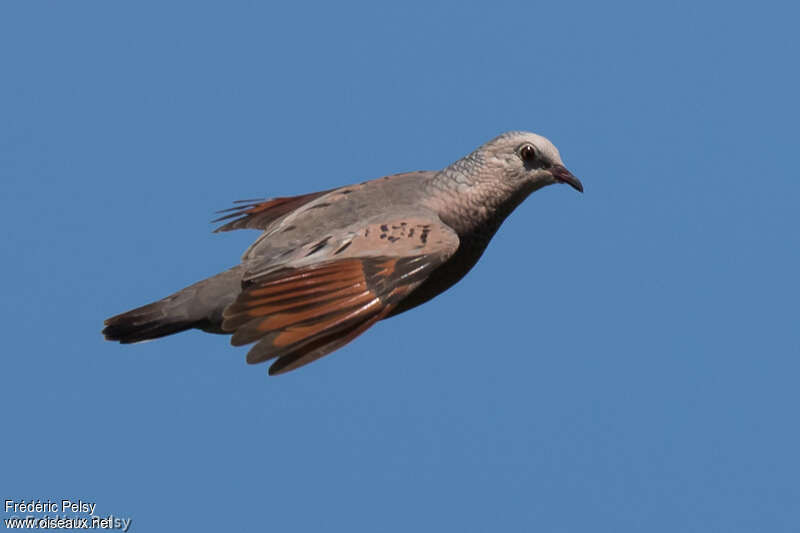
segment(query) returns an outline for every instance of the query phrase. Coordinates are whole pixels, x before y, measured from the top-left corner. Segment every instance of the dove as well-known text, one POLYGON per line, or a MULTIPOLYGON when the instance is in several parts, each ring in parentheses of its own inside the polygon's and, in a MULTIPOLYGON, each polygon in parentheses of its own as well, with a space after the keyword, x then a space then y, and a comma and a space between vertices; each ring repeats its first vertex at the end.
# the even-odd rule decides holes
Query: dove
POLYGON ((222 222, 216 233, 248 228, 262 232, 233 268, 194 284, 160 300, 105 320, 104 338, 126 344, 158 338, 194 328, 213 333, 230 335, 233 346, 252 345, 246 356, 248 364, 274 360, 269 369, 270 376, 291 371, 344 346, 380 320, 386 319, 425 303, 460 280, 476 264, 503 221, 528 195, 545 186, 562 183, 583 193, 583 184, 565 167, 555 146, 546 138, 530 132, 507 131, 439 171, 419 171, 397 174, 338 188, 296 196, 242 201, 213 222, 222 222))

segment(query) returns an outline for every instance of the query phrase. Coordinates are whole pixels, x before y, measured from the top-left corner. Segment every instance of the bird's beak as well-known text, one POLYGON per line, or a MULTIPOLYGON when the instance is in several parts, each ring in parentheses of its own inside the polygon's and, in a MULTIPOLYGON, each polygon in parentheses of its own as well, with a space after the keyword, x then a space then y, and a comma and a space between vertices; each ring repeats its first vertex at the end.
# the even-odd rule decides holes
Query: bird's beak
POLYGON ((579 179, 577 178, 568 170, 562 165, 555 165, 549 170, 556 182, 565 183, 582 193, 583 191, 583 186, 579 179))

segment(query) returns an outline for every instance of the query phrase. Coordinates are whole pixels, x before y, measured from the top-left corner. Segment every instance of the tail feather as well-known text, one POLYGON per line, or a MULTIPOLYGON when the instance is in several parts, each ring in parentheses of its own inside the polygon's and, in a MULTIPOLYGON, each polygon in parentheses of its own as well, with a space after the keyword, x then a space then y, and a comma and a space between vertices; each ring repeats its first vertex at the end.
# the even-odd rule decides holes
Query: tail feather
POLYGON ((166 336, 196 327, 197 321, 174 319, 158 311, 161 302, 156 302, 110 318, 105 321, 105 327, 102 332, 106 340, 117 341, 123 344, 134 343, 166 336))
POLYGON ((107 340, 128 344, 162 337, 190 329, 196 328, 213 333, 221 333, 222 313, 225 307, 234 300, 240 289, 240 267, 235 267, 222 273, 197 283, 158 301, 106 319, 102 333, 107 340))

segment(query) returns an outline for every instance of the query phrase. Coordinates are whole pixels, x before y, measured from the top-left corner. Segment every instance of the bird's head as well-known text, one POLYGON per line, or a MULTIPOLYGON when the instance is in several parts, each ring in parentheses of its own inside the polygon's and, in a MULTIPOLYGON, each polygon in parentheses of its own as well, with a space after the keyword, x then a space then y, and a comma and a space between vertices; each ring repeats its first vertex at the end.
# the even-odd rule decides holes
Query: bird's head
POLYGON ((513 131, 503 134, 483 145, 477 152, 483 161, 484 168, 492 169, 494 175, 502 175, 502 179, 511 181, 518 187, 530 188, 534 190, 555 183, 565 183, 583 193, 582 183, 565 167, 555 146, 546 138, 530 132, 513 131))

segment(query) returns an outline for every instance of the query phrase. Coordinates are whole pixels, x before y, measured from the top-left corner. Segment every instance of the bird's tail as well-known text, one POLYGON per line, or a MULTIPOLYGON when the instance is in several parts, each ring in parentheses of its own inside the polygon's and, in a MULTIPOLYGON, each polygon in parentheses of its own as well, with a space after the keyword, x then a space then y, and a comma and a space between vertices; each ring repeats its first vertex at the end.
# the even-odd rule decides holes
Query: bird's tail
POLYGON ((221 328, 223 309, 236 298, 241 289, 240 281, 241 277, 240 267, 235 267, 222 273, 194 284, 158 301, 109 318, 104 323, 105 327, 102 332, 106 339, 126 344, 159 338, 189 329, 196 328, 215 333, 225 333, 221 328))
POLYGON ((197 321, 178 319, 165 312, 167 305, 164 300, 161 300, 112 317, 105 321, 105 327, 102 332, 106 340, 117 341, 123 344, 134 343, 166 336, 196 327, 197 321))

